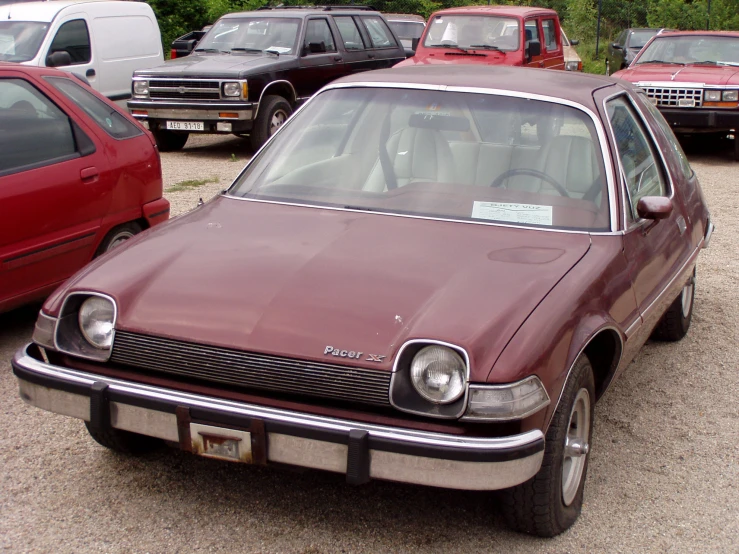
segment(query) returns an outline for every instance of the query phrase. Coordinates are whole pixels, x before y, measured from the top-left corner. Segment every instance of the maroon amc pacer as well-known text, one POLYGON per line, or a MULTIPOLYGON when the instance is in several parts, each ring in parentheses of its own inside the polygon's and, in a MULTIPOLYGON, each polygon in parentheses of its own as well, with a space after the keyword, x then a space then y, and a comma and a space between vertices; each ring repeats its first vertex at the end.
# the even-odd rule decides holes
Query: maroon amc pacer
POLYGON ((700 31, 696 32, 671 32, 657 35, 644 48, 627 69, 617 72, 614 76, 631 82, 645 91, 650 100, 654 103, 677 134, 714 134, 724 136, 733 134, 735 160, 739 161, 739 32, 720 31, 716 32, 700 31))
POLYGON ((94 440, 114 450, 141 451, 168 440, 195 454, 255 464, 275 462, 344 473, 352 484, 382 479, 456 489, 501 490, 505 515, 515 529, 552 537, 572 525, 581 510, 595 403, 650 336, 676 341, 686 334, 692 316, 696 260, 713 230, 697 179, 664 119, 641 92, 607 77, 506 67, 422 66, 367 73, 337 81, 318 93, 261 149, 227 192, 195 211, 134 238, 77 275, 45 303, 30 343, 12 361, 26 403, 84 420, 94 440))

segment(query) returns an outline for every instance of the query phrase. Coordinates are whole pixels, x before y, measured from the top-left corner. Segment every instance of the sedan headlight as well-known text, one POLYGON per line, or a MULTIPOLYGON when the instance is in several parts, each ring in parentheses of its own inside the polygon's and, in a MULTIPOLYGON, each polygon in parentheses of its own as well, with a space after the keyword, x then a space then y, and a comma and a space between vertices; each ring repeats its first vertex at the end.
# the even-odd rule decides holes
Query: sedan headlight
POLYGON ((149 85, 148 81, 136 80, 133 83, 133 91, 134 95, 139 96, 147 96, 149 93, 149 85))
POLYGON ((223 95, 227 97, 236 97, 240 96, 242 87, 241 88, 241 83, 237 82, 227 82, 223 84, 223 95))
POLYGON ((465 390, 465 380, 466 366, 464 360, 452 349, 437 345, 431 345, 422 349, 416 354, 411 363, 410 373, 412 384, 418 394, 428 401, 437 404, 448 404, 460 398, 465 390))
POLYGON ((100 349, 107 350, 111 348, 113 340, 115 320, 115 307, 113 303, 106 298, 98 296, 91 296, 84 301, 79 308, 78 319, 80 329, 85 339, 93 346, 100 349))
POLYGON ((723 91, 722 96, 723 101, 732 102, 734 102, 739 101, 739 91, 737 90, 725 90, 727 91, 723 91))
POLYGON ((706 90, 704 93, 704 97, 705 101, 713 101, 711 102, 720 101, 721 99, 721 91, 719 90, 706 90))
POLYGON ((523 380, 512 384, 500 385, 470 385, 467 411, 463 418, 484 421, 503 421, 524 418, 540 410, 550 403, 549 397, 539 378, 535 376, 531 376, 523 380))

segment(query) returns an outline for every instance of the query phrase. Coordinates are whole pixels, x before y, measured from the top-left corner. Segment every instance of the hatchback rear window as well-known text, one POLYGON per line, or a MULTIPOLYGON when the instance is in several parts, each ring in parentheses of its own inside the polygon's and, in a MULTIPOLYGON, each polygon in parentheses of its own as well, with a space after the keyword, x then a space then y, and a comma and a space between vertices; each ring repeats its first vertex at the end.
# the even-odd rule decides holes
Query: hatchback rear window
POLYGON ((116 110, 86 90, 81 86, 69 79, 61 77, 46 77, 47 81, 81 108, 107 133, 115 139, 127 139, 140 135, 144 133, 135 125, 129 121, 116 110))

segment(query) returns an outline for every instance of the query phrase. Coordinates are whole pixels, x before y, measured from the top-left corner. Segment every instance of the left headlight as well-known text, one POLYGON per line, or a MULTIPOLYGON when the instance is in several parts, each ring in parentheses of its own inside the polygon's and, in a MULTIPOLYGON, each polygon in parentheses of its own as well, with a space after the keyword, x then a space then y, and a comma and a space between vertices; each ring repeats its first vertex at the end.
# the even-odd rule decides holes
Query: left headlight
POLYGON ((148 81, 137 80, 133 82, 133 94, 137 96, 147 96, 149 93, 149 85, 148 81))
POLYGON ((565 63, 565 70, 570 71, 579 71, 580 69, 580 65, 578 61, 569 61, 565 63))
POLYGON ((466 365, 464 361, 454 350, 443 346, 431 345, 420 350, 412 360, 410 371, 412 384, 416 391, 425 399, 435 404, 446 404, 456 401, 465 391, 465 381, 466 365))
POLYGON ((115 318, 115 307, 113 303, 106 298, 98 296, 91 296, 84 301, 79 308, 78 319, 80 329, 85 339, 94 347, 104 350, 109 350, 112 345, 114 332, 115 318))
POLYGON ((242 87, 240 82, 225 82, 223 85, 223 95, 227 97, 237 97, 241 95, 241 91, 242 87))

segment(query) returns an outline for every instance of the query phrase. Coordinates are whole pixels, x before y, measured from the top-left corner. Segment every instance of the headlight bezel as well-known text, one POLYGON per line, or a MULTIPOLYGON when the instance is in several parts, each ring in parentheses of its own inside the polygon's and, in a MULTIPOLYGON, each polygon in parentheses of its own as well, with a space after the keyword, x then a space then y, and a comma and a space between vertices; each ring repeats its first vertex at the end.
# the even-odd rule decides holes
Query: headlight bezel
POLYGON ((113 298, 106 294, 94 291, 74 291, 66 296, 61 308, 54 338, 55 349, 60 352, 84 359, 100 362, 107 362, 110 358, 115 340, 115 330, 118 314, 117 304, 113 298), (110 302, 113 307, 113 327, 110 347, 106 349, 94 346, 85 338, 79 323, 79 312, 82 304, 91 296, 100 297, 110 302))
POLYGON ((144 79, 134 79, 133 81, 132 92, 133 96, 138 97, 149 97, 149 81, 144 79), (137 90, 137 87, 140 87, 140 90, 137 90))
POLYGON ((242 82, 236 81, 224 81, 221 86, 221 93, 224 98, 240 98, 242 95, 242 82), (229 94, 227 91, 227 87, 231 88, 235 94, 229 94))

